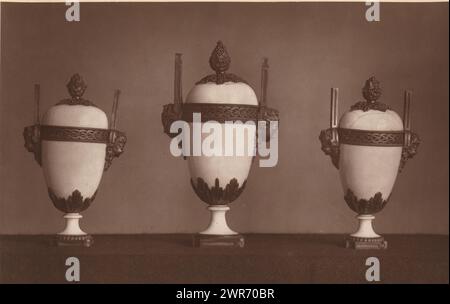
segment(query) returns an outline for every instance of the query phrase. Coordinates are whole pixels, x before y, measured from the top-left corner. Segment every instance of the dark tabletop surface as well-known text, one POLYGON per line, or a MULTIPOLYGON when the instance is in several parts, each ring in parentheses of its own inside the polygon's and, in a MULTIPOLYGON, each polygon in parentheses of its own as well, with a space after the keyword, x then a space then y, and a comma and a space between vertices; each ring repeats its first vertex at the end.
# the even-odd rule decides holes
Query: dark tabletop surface
POLYGON ((449 283, 449 236, 427 235, 384 235, 389 244, 388 250, 355 250, 343 248, 345 235, 252 234, 246 236, 246 244, 244 248, 192 248, 192 234, 168 234, 164 235, 94 235, 95 243, 91 248, 75 247, 56 247, 51 244, 52 236, 0 236, 0 283, 65 283, 65 260, 72 255, 80 260, 81 283, 366 283, 365 274, 368 267, 365 263, 368 257, 377 257, 380 262, 381 283, 449 283))

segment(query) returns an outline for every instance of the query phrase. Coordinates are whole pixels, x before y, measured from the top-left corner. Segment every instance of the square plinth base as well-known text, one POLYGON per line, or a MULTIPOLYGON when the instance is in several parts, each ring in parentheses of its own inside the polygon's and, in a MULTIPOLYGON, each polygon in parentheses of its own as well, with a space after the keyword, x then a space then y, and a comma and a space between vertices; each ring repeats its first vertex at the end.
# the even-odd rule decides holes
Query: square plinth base
POLYGON ((347 238, 346 243, 346 248, 357 249, 357 250, 372 249, 387 249, 387 242, 383 237, 375 238, 365 238, 351 237, 351 236, 347 238))
POLYGON ((55 241, 57 246, 76 246, 91 247, 94 241, 92 236, 90 235, 56 235, 56 239, 55 241))
POLYGON ((193 235, 193 246, 196 247, 236 247, 240 248, 244 247, 245 243, 244 237, 240 234, 234 235, 214 235, 198 234, 193 235))

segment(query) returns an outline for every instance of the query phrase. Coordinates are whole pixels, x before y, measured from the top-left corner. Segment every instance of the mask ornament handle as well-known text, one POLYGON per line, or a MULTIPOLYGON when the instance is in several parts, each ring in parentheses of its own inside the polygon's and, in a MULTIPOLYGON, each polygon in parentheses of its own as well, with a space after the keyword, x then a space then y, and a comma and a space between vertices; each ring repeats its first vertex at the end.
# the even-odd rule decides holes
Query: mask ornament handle
POLYGON ((40 141, 41 143, 40 128, 40 85, 35 83, 34 90, 34 97, 36 108, 36 113, 35 124, 24 128, 23 135, 25 143, 25 147, 27 151, 33 153, 35 159, 37 163, 41 166, 41 148, 40 141))
POLYGON ((404 143, 403 147, 401 160, 399 168, 400 173, 405 166, 407 161, 413 158, 417 154, 418 148, 420 144, 420 139, 417 133, 411 132, 411 122, 410 111, 412 99, 412 91, 408 90, 405 90, 404 95, 403 124, 404 122, 404 143))
POLYGON ((119 99, 121 92, 120 90, 116 90, 114 96, 113 106, 111 115, 109 131, 109 137, 106 150, 105 164, 104 171, 107 171, 111 165, 114 158, 118 158, 123 152, 126 144, 127 138, 125 133, 117 130, 117 123, 119 99))

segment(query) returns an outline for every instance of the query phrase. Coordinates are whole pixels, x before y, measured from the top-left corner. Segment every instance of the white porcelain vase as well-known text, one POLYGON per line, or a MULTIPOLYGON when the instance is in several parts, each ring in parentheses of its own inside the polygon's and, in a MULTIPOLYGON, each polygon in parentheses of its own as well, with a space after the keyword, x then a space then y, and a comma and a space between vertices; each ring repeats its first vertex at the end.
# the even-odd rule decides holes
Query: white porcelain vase
POLYGON ((342 117, 337 126, 337 90, 332 91, 331 118, 330 129, 322 131, 320 137, 322 144, 322 150, 331 157, 334 165, 339 169, 340 177, 344 193, 344 199, 349 207, 358 214, 359 226, 356 232, 350 235, 346 246, 358 249, 381 249, 387 247, 387 242, 374 231, 372 224, 376 213, 380 212, 386 205, 391 195, 398 173, 403 167, 407 159, 412 157, 416 154, 419 141, 418 135, 410 131, 409 109, 411 96, 409 92, 405 94, 405 126, 399 115, 387 105, 378 101, 381 94, 379 82, 373 76, 367 80, 362 94, 366 100, 356 103, 342 117))
MULTIPOLYGON (((182 146, 188 141, 188 148, 183 147, 184 156, 188 164, 193 189, 199 198, 208 205, 208 209, 211 213, 210 222, 206 229, 196 235, 207 244, 243 246, 243 237, 228 226, 226 219, 226 212, 230 209, 229 205, 241 195, 245 187, 254 156, 257 150, 257 122, 261 119, 268 120, 269 115, 272 119, 278 119, 278 111, 265 107, 265 97, 259 102, 253 89, 248 85, 246 81, 235 75, 227 72, 230 65, 231 60, 223 43, 219 41, 212 53, 209 62, 215 73, 207 76, 197 82, 187 95, 186 101, 182 103, 181 82, 181 55, 177 53, 175 65, 175 99, 174 104, 165 105, 162 115, 162 120, 165 133, 172 137, 182 135, 171 133, 171 125, 176 121, 184 121, 188 127, 190 136, 188 140, 181 140, 182 146)), ((264 76, 267 71, 267 67, 263 66, 264 76)), ((264 93, 266 84, 262 81, 264 93)))
MULTIPOLYGON (((27 149, 35 154, 36 159, 42 167, 48 190, 49 195, 55 207, 65 214, 66 226, 58 235, 57 242, 61 245, 79 244, 90 247, 94 239, 79 227, 79 221, 82 217, 80 213, 88 208, 95 198, 103 173, 110 165, 113 158, 119 156, 123 151, 126 140, 125 134, 109 127, 108 119, 105 113, 91 102, 82 98, 86 85, 79 75, 75 74, 67 85, 71 98, 63 100, 48 109, 42 119, 42 124, 38 121, 35 125, 25 128, 24 134, 27 149)), ((118 94, 116 94, 113 112, 114 124, 117 110, 118 94)))

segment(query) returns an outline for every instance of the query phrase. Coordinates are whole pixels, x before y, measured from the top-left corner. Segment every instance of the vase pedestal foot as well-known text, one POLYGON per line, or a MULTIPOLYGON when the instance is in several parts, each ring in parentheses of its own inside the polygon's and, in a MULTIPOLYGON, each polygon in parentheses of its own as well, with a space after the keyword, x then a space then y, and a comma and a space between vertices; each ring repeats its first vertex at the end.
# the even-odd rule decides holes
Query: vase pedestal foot
POLYGON ((210 223, 208 227, 203 231, 193 236, 193 247, 211 247, 215 246, 228 247, 236 247, 243 248, 245 243, 244 237, 240 234, 230 229, 227 223, 225 213, 231 209, 225 205, 215 205, 207 207, 211 214, 210 223))
POLYGON ((90 235, 62 235, 58 234, 57 236, 56 234, 56 245, 59 246, 77 246, 90 247, 93 245, 94 241, 93 237, 90 235))
POLYGON ((240 248, 244 247, 245 243, 245 239, 241 234, 225 235, 218 235, 198 234, 193 235, 193 246, 196 247, 236 247, 240 248))
POLYGON ((346 240, 346 248, 357 249, 355 250, 366 249, 387 249, 388 245, 386 240, 382 237, 373 238, 369 238, 357 237, 349 236, 346 240))
POLYGON ((79 225, 79 220, 83 217, 78 213, 68 213, 63 216, 66 222, 65 230, 56 235, 56 246, 81 246, 88 247, 92 246, 93 242, 93 236, 89 235, 82 230, 79 225))
POLYGON ((346 248, 359 249, 387 249, 387 243, 382 236, 378 235, 373 229, 372 222, 375 218, 375 216, 368 214, 361 214, 357 216, 359 222, 359 226, 357 231, 349 236, 346 241, 346 248))

